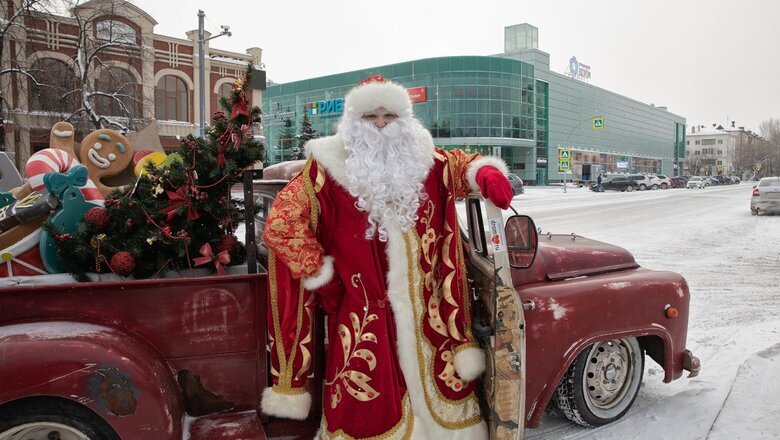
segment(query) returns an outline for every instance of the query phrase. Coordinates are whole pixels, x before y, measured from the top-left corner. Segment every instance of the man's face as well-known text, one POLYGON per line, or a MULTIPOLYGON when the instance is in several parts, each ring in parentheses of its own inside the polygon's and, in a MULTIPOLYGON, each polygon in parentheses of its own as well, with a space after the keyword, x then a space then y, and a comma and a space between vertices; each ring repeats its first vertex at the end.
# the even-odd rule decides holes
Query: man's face
POLYGON ((395 113, 390 111, 383 107, 380 107, 374 110, 363 114, 362 117, 363 120, 374 124, 380 130, 390 123, 396 120, 399 116, 395 113))

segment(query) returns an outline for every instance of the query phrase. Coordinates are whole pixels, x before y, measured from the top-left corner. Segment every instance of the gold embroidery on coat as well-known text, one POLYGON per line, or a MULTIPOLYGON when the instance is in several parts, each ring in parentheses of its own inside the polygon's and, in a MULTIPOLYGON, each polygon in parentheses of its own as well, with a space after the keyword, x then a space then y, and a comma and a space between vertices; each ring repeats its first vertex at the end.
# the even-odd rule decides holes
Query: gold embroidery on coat
MULTIPOLYGON (((384 433, 374 436, 363 438, 361 440, 410 440, 413 431, 415 418, 412 416, 411 403, 407 393, 405 392, 402 398, 402 414, 400 420, 390 429, 384 433)), ((356 440, 355 438, 345 433, 341 428, 334 432, 329 432, 328 427, 327 419, 324 414, 321 420, 321 426, 318 439, 339 440, 356 440)))
MULTIPOLYGON (((446 398, 433 380, 433 353, 435 349, 427 338, 423 337, 417 339, 416 348, 420 379, 423 385, 423 395, 428 410, 435 422, 447 429, 453 430, 466 428, 480 423, 482 419, 476 397, 473 392, 457 400, 446 398), (422 345, 427 342, 427 351, 422 345)), ((419 252, 421 243, 420 237, 415 233, 411 231, 403 236, 407 257, 407 270, 408 292, 412 307, 413 319, 415 323, 415 334, 423 334, 419 324, 419 319, 425 311, 422 301, 423 293, 423 285, 422 270, 419 252)))
POLYGON ((440 359, 446 362, 445 367, 441 373, 438 376, 441 380, 445 382, 446 386, 459 393, 463 388, 464 382, 457 377, 456 377, 454 365, 454 356, 453 351, 445 350, 440 353, 440 359))
POLYGON ((369 304, 367 293, 362 281, 360 273, 352 275, 351 280, 353 287, 362 287, 365 302, 362 321, 355 312, 350 312, 349 316, 352 328, 351 332, 345 324, 340 324, 337 328, 342 348, 344 365, 332 380, 326 382, 327 386, 332 386, 333 392, 331 399, 331 408, 335 408, 342 399, 340 386, 343 385, 348 394, 359 401, 370 401, 378 397, 380 393, 367 384, 373 379, 366 374, 352 369, 348 370, 351 362, 361 359, 367 363, 369 371, 373 371, 377 364, 376 356, 371 350, 364 348, 357 348, 360 344, 369 342, 378 343, 375 333, 365 331, 368 324, 378 319, 377 314, 368 314, 369 304), (335 382, 340 379, 340 383, 335 382))

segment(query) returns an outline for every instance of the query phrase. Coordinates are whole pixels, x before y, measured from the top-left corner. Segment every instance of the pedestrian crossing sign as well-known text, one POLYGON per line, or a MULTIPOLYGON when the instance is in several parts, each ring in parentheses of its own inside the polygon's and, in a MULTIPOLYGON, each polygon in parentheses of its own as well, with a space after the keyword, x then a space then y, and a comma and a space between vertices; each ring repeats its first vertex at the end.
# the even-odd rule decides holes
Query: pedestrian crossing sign
POLYGON ((564 172, 569 170, 570 168, 570 163, 569 159, 563 159, 559 160, 559 172, 564 172))
POLYGON ((592 126, 593 130, 603 130, 604 128, 604 118, 602 117, 594 117, 592 121, 592 126))
POLYGON ((570 157, 570 150, 568 149, 559 149, 559 159, 564 159, 568 160, 570 157))

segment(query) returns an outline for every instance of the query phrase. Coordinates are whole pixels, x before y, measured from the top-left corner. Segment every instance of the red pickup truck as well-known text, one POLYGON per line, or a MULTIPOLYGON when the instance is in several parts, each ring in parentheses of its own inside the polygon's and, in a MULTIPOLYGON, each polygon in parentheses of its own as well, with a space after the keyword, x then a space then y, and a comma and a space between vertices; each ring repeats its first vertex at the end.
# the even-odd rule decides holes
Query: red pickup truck
MULTIPOLYGON (((268 418, 256 410, 262 392, 269 382, 266 348, 266 274, 234 274, 223 276, 188 276, 177 278, 45 284, 46 277, 6 278, 0 290, 0 440, 76 439, 107 440, 194 440, 288 438, 313 438, 319 426, 319 405, 314 404, 306 422, 268 418)), ((524 307, 525 356, 511 360, 526 371, 516 399, 525 403, 517 422, 520 427, 537 427, 545 407, 553 400, 571 420, 584 425, 601 425, 621 417, 630 407, 640 387, 646 354, 665 368, 665 383, 680 377, 685 369, 698 374, 698 361, 686 348, 689 294, 685 280, 677 274, 639 268, 630 253, 617 247, 575 236, 541 235, 532 227, 528 229, 529 259, 511 267, 511 283, 524 307)), ((475 295, 496 283, 488 253, 478 262, 477 240, 485 231, 464 235, 475 295)), ((315 372, 308 382, 314 399, 319 399, 323 372, 324 323, 321 316, 316 327, 315 372)), ((262 229, 262 216, 287 177, 257 184, 255 194, 262 229)), ((488 315, 478 332, 490 341, 493 321, 488 315)), ((489 388, 495 376, 486 376, 483 381, 489 388)), ((509 237, 509 252, 516 245, 509 237)))

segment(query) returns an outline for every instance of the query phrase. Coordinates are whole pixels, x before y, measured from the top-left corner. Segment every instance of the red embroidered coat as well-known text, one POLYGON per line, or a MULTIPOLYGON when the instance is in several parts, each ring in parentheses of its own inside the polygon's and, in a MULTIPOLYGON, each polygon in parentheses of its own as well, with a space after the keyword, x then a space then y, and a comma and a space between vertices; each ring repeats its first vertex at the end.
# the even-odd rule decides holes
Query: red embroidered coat
POLYGON ((431 168, 423 186, 429 197, 419 209, 416 227, 406 233, 393 224, 388 229, 388 241, 366 240, 367 216, 355 208, 355 199, 347 192, 344 164, 347 154, 338 135, 309 142, 311 157, 303 170, 279 193, 268 218, 263 239, 269 248, 269 323, 271 344, 273 387, 265 391, 261 409, 270 415, 303 419, 308 413, 311 398, 303 387, 311 368, 311 324, 315 302, 328 313, 328 347, 323 398, 323 416, 320 434, 323 438, 385 438, 476 439, 487 438, 487 431, 480 413, 473 380, 484 370, 484 355, 471 334, 470 302, 454 198, 466 196, 475 187, 474 177, 480 165, 506 166, 495 158, 434 149, 427 131, 420 144, 431 152, 431 168))

